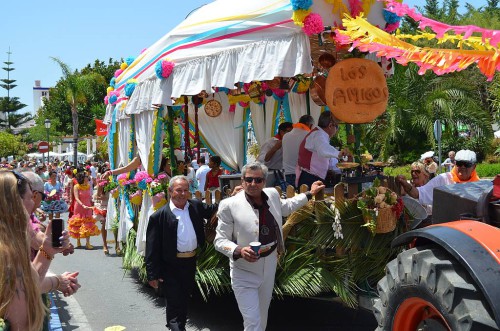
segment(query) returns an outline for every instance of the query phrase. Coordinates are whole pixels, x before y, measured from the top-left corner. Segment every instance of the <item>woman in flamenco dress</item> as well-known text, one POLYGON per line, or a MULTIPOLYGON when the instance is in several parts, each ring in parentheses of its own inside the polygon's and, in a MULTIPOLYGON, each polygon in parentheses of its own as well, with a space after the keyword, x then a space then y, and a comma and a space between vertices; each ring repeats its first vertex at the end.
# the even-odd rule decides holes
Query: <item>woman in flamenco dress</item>
POLYGON ((70 236, 77 239, 77 247, 81 247, 81 238, 86 238, 86 249, 90 250, 94 248, 90 243, 90 237, 99 235, 101 230, 95 225, 96 221, 93 217, 93 208, 91 188, 89 182, 89 175, 84 172, 80 172, 75 176, 78 183, 74 188, 74 207, 73 216, 68 221, 68 225, 70 236))

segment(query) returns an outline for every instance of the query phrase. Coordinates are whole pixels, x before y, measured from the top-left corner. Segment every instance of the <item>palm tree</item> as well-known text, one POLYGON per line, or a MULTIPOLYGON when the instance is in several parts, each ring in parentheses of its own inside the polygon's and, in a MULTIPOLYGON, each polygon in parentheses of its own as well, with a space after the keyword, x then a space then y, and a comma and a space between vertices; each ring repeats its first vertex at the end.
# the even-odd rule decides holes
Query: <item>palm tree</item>
POLYGON ((71 109, 73 129, 73 133, 74 155, 73 164, 77 166, 78 140, 79 133, 78 130, 78 109, 79 105, 87 103, 87 93, 94 83, 98 81, 103 81, 104 79, 101 75, 93 73, 84 75, 82 75, 76 72, 73 73, 67 64, 57 58, 53 57, 52 58, 60 67, 63 73, 63 77, 65 81, 66 97, 71 109))
MULTIPOLYGON (((491 117, 489 111, 483 107, 475 86, 466 79, 467 75, 462 73, 437 76, 430 72, 420 75, 416 65, 411 64, 406 67, 396 65, 394 76, 388 79, 388 85, 390 97, 386 113, 372 124, 368 125, 367 136, 368 144, 371 150, 380 150, 382 156, 386 158, 391 154, 406 154, 411 159, 415 160, 420 153, 428 148, 435 148, 435 143, 433 130, 435 121, 440 120, 445 126, 444 137, 457 140, 459 132, 459 126, 467 126, 474 137, 492 138, 491 117)), ((461 148, 467 146, 455 146, 461 148)))

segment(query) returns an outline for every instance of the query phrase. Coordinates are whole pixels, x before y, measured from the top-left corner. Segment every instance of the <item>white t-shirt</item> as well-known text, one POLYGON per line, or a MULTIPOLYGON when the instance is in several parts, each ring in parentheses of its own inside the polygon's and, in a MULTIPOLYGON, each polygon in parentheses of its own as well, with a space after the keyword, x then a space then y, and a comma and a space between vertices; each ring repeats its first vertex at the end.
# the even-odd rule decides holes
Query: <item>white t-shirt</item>
POLYGON ((205 189, 206 177, 206 174, 210 171, 210 167, 208 165, 202 164, 196 172, 196 178, 198 181, 199 185, 199 189, 202 193, 205 189))
POLYGON ((97 170, 95 166, 94 168, 93 164, 90 168, 91 176, 93 178, 97 178, 97 170))
POLYGON ((295 174, 295 169, 297 165, 299 149, 300 145, 305 137, 309 132, 301 128, 293 128, 292 130, 283 136, 282 148, 283 158, 283 167, 285 175, 295 174))
POLYGON ((449 171, 438 175, 432 179, 426 184, 417 188, 419 195, 419 202, 423 205, 431 205, 432 207, 433 201, 433 194, 434 188, 447 185, 456 184, 452 179, 452 175, 449 171))
POLYGON ((279 141, 276 137, 272 137, 263 144, 261 148, 260 153, 257 159, 260 162, 264 164, 271 170, 281 170, 283 165, 282 157, 283 155, 282 153, 283 149, 281 148, 274 153, 270 160, 266 162, 265 159, 267 152, 271 150, 279 141))

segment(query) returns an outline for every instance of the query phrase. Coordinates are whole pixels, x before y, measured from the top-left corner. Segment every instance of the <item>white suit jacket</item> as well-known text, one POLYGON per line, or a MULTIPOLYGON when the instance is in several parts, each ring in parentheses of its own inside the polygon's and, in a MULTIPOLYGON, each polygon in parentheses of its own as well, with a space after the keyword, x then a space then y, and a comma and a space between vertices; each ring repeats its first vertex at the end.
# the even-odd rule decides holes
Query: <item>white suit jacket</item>
MULTIPOLYGON (((231 269, 235 266, 247 270, 251 270, 258 264, 248 262, 241 258, 234 261, 233 256, 233 252, 237 246, 246 247, 251 242, 259 240, 259 220, 258 213, 247 200, 243 190, 234 196, 221 201, 218 208, 218 223, 214 243, 216 250, 229 257, 231 269)), ((286 199, 281 199, 275 188, 264 188, 264 192, 268 197, 269 210, 276 220, 280 230, 280 235, 282 239, 282 217, 290 215, 294 211, 307 204, 308 200, 306 194, 300 194, 292 198, 286 199)), ((284 251, 283 245, 279 250, 284 251)))

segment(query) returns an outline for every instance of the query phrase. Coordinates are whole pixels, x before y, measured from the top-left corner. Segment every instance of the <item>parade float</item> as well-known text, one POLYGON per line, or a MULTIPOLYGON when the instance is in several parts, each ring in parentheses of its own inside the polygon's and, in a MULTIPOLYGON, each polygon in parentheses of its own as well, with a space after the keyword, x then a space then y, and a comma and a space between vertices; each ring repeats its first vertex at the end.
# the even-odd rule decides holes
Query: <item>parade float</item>
MULTIPOLYGON (((359 149, 360 137, 356 124, 369 122, 384 112, 389 98, 384 76, 390 75, 393 57, 398 63, 417 62, 423 70, 432 69, 438 74, 461 69, 476 61, 488 76, 497 64, 480 57, 487 50, 445 52, 416 48, 389 34, 395 31, 402 15, 415 13, 396 2, 357 1, 325 0, 269 0, 249 1, 219 0, 195 10, 177 27, 136 57, 127 58, 110 83, 106 100, 110 163, 113 168, 126 164, 136 155, 140 156, 144 170, 138 179, 131 173, 118 179, 121 186, 117 199, 110 199, 108 223, 118 220, 119 240, 127 241, 126 268, 142 267, 148 217, 166 200, 158 196, 158 185, 152 185, 158 172, 165 131, 173 139, 173 126, 178 122, 186 131, 186 154, 190 153, 189 132, 193 134, 199 151, 202 143, 212 154, 221 156, 224 167, 237 172, 246 163, 248 131, 250 127, 259 145, 275 134, 280 119, 296 122, 301 115, 310 114, 316 119, 327 108, 346 125, 348 143, 363 162, 359 149), (356 59, 349 59, 356 48, 363 52, 376 53, 379 57, 357 52, 356 59)), ((385 265, 398 251, 390 248, 390 242, 410 225, 393 181, 379 182, 377 175, 367 177, 357 163, 352 177, 365 177, 359 181, 344 178, 345 184, 336 187, 334 196, 312 202, 288 218, 284 226, 287 250, 278 267, 275 290, 276 295, 312 296, 334 292, 348 304, 355 306, 358 291, 371 292, 371 286, 382 276, 385 265), (371 188, 360 185, 372 181, 371 188)), ((198 259, 197 283, 203 296, 230 291, 228 260, 216 252, 209 241, 198 259)), ((472 38, 471 47, 481 42, 466 30, 459 43, 472 38)), ((438 27, 420 15, 423 26, 438 27)), ((214 223, 212 219, 207 227, 209 240, 214 223)), ((380 169, 384 164, 371 164, 375 170, 380 169)), ((437 37, 443 37, 444 30, 440 30, 437 37)), ((175 160, 172 147, 170 159, 175 160)))

